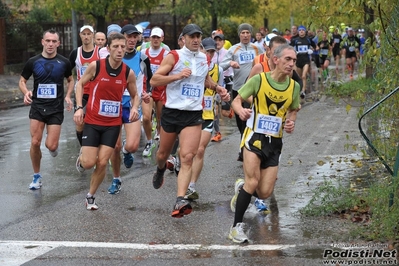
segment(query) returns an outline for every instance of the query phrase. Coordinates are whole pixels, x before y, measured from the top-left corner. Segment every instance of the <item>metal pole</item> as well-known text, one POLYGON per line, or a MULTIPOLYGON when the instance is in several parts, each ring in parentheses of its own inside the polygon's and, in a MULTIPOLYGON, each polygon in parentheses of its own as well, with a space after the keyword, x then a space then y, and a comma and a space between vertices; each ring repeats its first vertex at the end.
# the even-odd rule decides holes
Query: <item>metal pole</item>
POLYGON ((72 34, 72 45, 73 49, 76 49, 77 47, 77 42, 78 44, 77 37, 77 26, 76 15, 74 9, 72 9, 72 32, 71 30, 72 34))

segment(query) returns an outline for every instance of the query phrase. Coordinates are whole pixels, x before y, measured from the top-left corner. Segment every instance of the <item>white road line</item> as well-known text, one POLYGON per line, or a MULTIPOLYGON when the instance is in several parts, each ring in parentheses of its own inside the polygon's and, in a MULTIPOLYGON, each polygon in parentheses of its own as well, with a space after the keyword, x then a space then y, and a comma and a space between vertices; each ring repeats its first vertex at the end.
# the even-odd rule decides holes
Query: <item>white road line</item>
POLYGON ((145 250, 202 250, 206 251, 221 250, 229 251, 233 250, 250 251, 281 250, 295 247, 297 245, 211 245, 189 244, 155 244, 123 243, 95 242, 80 242, 58 241, 0 241, 0 265, 20 265, 58 247, 65 247, 82 248, 86 247, 97 248, 105 248, 145 250))

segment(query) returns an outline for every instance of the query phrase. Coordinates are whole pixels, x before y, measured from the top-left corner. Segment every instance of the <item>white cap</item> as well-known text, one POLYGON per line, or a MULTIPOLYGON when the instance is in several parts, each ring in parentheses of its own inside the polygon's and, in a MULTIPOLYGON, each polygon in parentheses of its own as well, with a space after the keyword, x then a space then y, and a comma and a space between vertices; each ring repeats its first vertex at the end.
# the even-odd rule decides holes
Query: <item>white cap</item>
POLYGON ((279 35, 272 33, 271 33, 267 35, 266 36, 264 39, 266 46, 269 46, 270 42, 270 40, 274 37, 279 35))
POLYGON ((163 37, 164 35, 164 33, 162 29, 158 27, 154 27, 156 28, 153 28, 151 32, 150 37, 154 36, 163 37))
POLYGON ((80 28, 80 33, 84 31, 85 29, 89 29, 93 34, 94 32, 94 30, 92 26, 88 25, 85 25, 80 28))
POLYGON ((142 34, 144 29, 142 25, 138 24, 136 25, 135 26, 140 33, 141 34, 142 34))

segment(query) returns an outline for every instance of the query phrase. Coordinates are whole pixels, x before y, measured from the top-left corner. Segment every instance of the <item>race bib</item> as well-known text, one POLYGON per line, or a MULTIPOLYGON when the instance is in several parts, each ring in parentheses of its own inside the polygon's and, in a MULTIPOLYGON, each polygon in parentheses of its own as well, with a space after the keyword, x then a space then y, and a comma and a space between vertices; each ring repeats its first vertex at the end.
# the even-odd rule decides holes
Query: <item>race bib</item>
POLYGON ((340 39, 338 38, 334 38, 334 43, 340 43, 340 39))
POLYGON ((159 65, 157 65, 151 64, 150 67, 153 74, 154 74, 159 67, 159 65))
POLYGON ((350 52, 354 52, 355 51, 355 47, 354 46, 350 46, 349 49, 350 52))
POLYGON ((82 65, 84 66, 80 67, 80 77, 82 77, 88 66, 89 65, 82 65))
POLYGON ((278 135, 280 131, 282 124, 282 118, 278 117, 260 114, 259 114, 256 121, 256 127, 254 131, 257 133, 265 134, 270 135, 278 135))
POLYGON ((37 98, 51 99, 55 99, 57 96, 57 85, 55 84, 40 84, 38 85, 37 94, 37 98))
POLYGON ((255 56, 253 52, 247 51, 245 52, 241 52, 239 55, 239 64, 253 63, 251 62, 253 61, 255 56))
POLYGON ((300 53, 308 53, 308 45, 298 45, 297 48, 297 52, 300 53))
POLYGON ((212 105, 213 100, 213 96, 204 96, 204 106, 203 110, 208 111, 213 110, 212 105))
POLYGON ((203 89, 200 84, 190 83, 182 83, 181 86, 181 95, 187 98, 195 99, 199 99, 201 95, 201 89, 203 89))
POLYGON ((328 55, 328 51, 330 50, 326 49, 321 49, 320 52, 320 54, 324 55, 328 55))
POLYGON ((102 116, 109 117, 119 117, 120 113, 120 109, 121 103, 117 101, 104 100, 100 100, 100 105, 98 114, 102 116))

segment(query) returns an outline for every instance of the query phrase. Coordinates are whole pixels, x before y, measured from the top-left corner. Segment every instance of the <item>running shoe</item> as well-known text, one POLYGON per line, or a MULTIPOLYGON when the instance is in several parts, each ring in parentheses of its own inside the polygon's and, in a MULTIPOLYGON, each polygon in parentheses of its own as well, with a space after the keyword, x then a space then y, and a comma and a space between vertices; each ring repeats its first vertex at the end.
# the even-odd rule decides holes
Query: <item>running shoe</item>
MULTIPOLYGON (((133 164, 134 160, 134 158, 132 154, 130 153, 126 153, 122 152, 123 154, 123 161, 126 168, 131 168, 133 164)), ((127 140, 123 140, 122 148, 123 146, 124 148, 126 141, 127 140)))
POLYGON ((231 200, 230 205, 232 212, 235 212, 236 208, 236 204, 239 191, 243 187, 244 183, 244 179, 240 178, 241 179, 237 179, 235 183, 235 193, 232 199, 231 200))
POLYGON ((56 157, 58 154, 58 148, 54 151, 49 150, 49 152, 52 157, 56 157))
POLYGON ((167 161, 166 166, 169 171, 173 172, 175 167, 176 162, 176 158, 174 156, 170 155, 167 161))
POLYGON ((166 169, 166 165, 163 169, 159 169, 158 166, 156 172, 154 173, 153 180, 153 186, 155 189, 159 189, 163 184, 164 180, 164 173, 166 169))
POLYGON ((178 156, 176 156, 176 161, 174 169, 175 174, 177 175, 175 176, 178 176, 180 169, 181 164, 180 166, 180 160, 178 156))
POLYGON ((113 179, 112 183, 108 189, 108 193, 111 194, 118 194, 120 192, 121 188, 121 181, 119 179, 113 178, 113 179))
POLYGON ((176 218, 180 218, 191 213, 192 211, 192 207, 189 202, 189 201, 182 199, 184 200, 177 200, 173 210, 171 216, 176 218))
POLYGON ((156 128, 154 136, 154 140, 155 140, 159 141, 160 139, 160 135, 157 129, 156 128))
POLYGON ((221 134, 222 133, 218 132, 212 137, 211 141, 214 142, 219 142, 221 139, 221 134))
POLYGON ((195 190, 188 188, 184 197, 184 199, 192 200, 196 200, 199 199, 199 194, 195 191, 197 190, 195 190))
POLYGON ((230 112, 228 116, 230 118, 232 118, 234 116, 234 112, 233 108, 230 108, 230 112))
POLYGON ((42 176, 39 174, 34 174, 33 177, 33 179, 29 186, 29 189, 34 190, 40 189, 42 185, 42 176))
POLYGON ((303 90, 300 94, 300 98, 303 99, 305 99, 306 94, 305 93, 303 90))
POLYGON ((237 223, 235 227, 231 227, 230 230, 228 237, 230 239, 234 242, 237 243, 245 243, 249 241, 248 237, 245 233, 244 231, 245 227, 245 223, 237 223))
POLYGON ((258 212, 264 213, 268 213, 270 212, 264 200, 263 200, 256 198, 254 204, 258 212))
POLYGON ((95 199, 92 195, 91 197, 86 197, 86 206, 87 210, 97 210, 98 208, 97 203, 96 205, 95 199))
POLYGON ((80 154, 82 153, 80 153, 77 159, 76 164, 76 168, 79 173, 82 173, 86 170, 81 166, 80 161, 80 154))
POLYGON ((152 153, 152 149, 155 148, 155 143, 151 142, 147 142, 143 151, 143 154, 142 155, 146 157, 150 157, 152 153))

